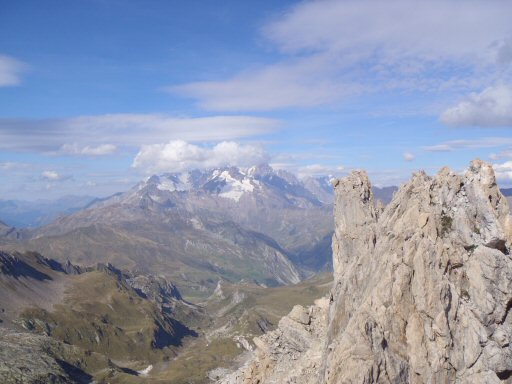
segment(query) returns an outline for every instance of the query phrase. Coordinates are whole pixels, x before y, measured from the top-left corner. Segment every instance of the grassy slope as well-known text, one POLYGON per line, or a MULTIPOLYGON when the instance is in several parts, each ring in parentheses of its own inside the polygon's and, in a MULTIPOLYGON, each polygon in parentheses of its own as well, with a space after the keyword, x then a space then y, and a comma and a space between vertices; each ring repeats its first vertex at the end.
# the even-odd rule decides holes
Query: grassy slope
MULTIPOLYGON (((48 356, 49 362, 53 359, 65 361, 92 377, 99 383, 103 381, 129 383, 148 382, 145 378, 137 376, 135 371, 146 368, 150 364, 156 364, 173 359, 182 344, 187 344, 191 332, 175 318, 190 320, 191 327, 201 324, 201 318, 192 307, 178 301, 172 310, 168 307, 163 310, 156 303, 143 298, 114 273, 108 270, 91 271, 78 275, 66 275, 38 262, 34 255, 19 255, 21 262, 17 267, 24 275, 0 273, 0 281, 5 293, 0 298, 0 308, 7 307, 8 300, 18 302, 19 308, 0 323, 0 327, 6 327, 6 332, 16 332, 11 328, 25 329, 24 336, 28 343, 48 345, 41 353, 48 356), (52 294, 57 295, 52 303, 45 302, 52 294), (39 343, 37 337, 47 337, 39 343), (22 303, 20 297, 27 298, 22 303)), ((4 348, 13 353, 19 349, 14 343, 7 343, 4 348)), ((24 362, 15 358, 11 363, 15 366, 19 363, 22 370, 24 362)))
POLYGON ((134 269, 144 272, 164 275, 179 287, 184 296, 196 299, 204 299, 209 295, 219 279, 227 279, 235 281, 245 277, 265 281, 272 275, 261 261, 261 255, 268 251, 276 251, 259 239, 253 244, 243 245, 239 242, 246 239, 245 233, 239 236, 235 229, 228 227, 233 233, 216 234, 205 231, 192 230, 187 228, 173 231, 166 227, 159 228, 153 225, 140 223, 136 231, 123 228, 96 225, 77 229, 63 235, 36 238, 23 246, 28 250, 35 249, 40 252, 62 261, 69 259, 78 264, 89 265, 99 262, 109 262, 121 268, 134 269))
POLYGON ((243 338, 252 344, 252 338, 263 333, 257 322, 263 320, 268 324, 269 329, 275 329, 280 318, 289 313, 295 304, 311 305, 315 299, 322 297, 330 290, 332 282, 332 274, 322 274, 299 284, 273 288, 265 288, 253 285, 243 285, 221 284, 224 298, 213 296, 204 304, 208 312, 214 318, 213 323, 202 337, 193 342, 172 361, 167 364, 156 365, 153 374, 153 379, 176 384, 192 383, 196 384, 209 382, 207 378, 208 371, 219 367, 232 368, 240 357, 244 350, 240 343, 238 338, 243 338), (243 297, 242 301, 233 305, 237 300, 233 301, 233 296, 243 297))
MULTIPOLYGON (((115 274, 105 270, 93 271, 78 275, 64 275, 36 262, 29 254, 24 259, 36 269, 48 275, 52 279, 34 282, 30 277, 20 278, 14 286, 5 283, 10 281, 7 275, 3 276, 5 289, 20 290, 19 283, 26 287, 37 286, 37 290, 58 293, 52 303, 37 302, 46 295, 35 295, 35 300, 24 302, 25 309, 17 312, 18 324, 32 332, 23 334, 35 345, 43 345, 40 355, 70 363, 84 375, 90 375, 96 382, 125 383, 206 383, 208 371, 220 367, 232 367, 244 351, 241 340, 251 341, 253 337, 262 333, 259 322, 270 329, 274 328, 282 316, 288 313, 295 304, 307 305, 325 294, 330 288, 331 276, 326 274, 295 285, 273 288, 265 288, 251 284, 237 284, 221 283, 221 291, 201 303, 203 312, 181 303, 172 310, 172 317, 198 332, 198 337, 176 338, 183 329, 177 328, 156 303, 144 299, 115 274), (144 369, 151 364, 154 368, 147 377, 137 376, 135 371, 144 369)), ((19 349, 15 343, 10 343, 5 350, 14 351, 19 349)), ((16 358, 11 363, 17 365, 21 360, 16 358)), ((25 294, 32 294, 34 290, 28 289, 25 294)))
MULTIPOLYGON (((52 311, 36 308, 28 309, 23 312, 21 316, 27 329, 33 327, 41 333, 47 333, 54 337, 67 343, 79 346, 85 349, 101 353, 113 359, 126 360, 141 360, 142 364, 151 362, 158 358, 161 353, 153 350, 154 336, 160 328, 172 334, 172 329, 165 325, 165 321, 155 304, 141 298, 113 277, 101 272, 96 271, 77 276, 73 286, 69 289, 63 302, 54 306, 52 311)), ((174 356, 170 351, 162 351, 164 356, 174 356)))

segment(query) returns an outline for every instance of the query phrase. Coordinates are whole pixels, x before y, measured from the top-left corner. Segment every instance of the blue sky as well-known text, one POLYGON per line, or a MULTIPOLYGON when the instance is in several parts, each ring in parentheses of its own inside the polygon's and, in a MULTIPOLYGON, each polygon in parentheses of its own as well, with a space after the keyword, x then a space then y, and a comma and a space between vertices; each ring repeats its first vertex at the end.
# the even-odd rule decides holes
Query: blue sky
POLYGON ((512 3, 505 1, 349 1, 345 0, 295 1, 136 1, 130 0, 0 1, 0 178, 0 198, 38 199, 71 194, 105 195, 126 189, 148 174, 231 164, 245 166, 264 161, 302 175, 343 174, 355 168, 366 168, 377 186, 403 183, 417 168, 433 173, 445 164, 461 172, 472 158, 479 157, 494 164, 501 186, 512 186, 512 3))

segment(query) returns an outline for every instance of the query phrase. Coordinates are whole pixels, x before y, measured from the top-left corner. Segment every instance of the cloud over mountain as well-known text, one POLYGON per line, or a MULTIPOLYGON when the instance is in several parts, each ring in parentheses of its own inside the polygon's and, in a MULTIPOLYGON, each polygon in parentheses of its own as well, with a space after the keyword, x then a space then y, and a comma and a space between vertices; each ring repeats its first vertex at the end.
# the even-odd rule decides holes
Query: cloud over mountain
POLYGON ((263 163, 269 161, 269 156, 262 147, 253 145, 243 145, 230 141, 224 141, 217 144, 211 148, 202 147, 188 143, 182 140, 176 140, 163 144, 156 144, 143 146, 134 159, 132 166, 137 169, 149 174, 168 172, 177 172, 195 169, 204 169, 227 166, 231 165, 236 166, 248 166, 263 163))
POLYGON ((497 179, 500 180, 509 182, 512 181, 512 161, 506 161, 506 162, 499 164, 493 164, 493 167, 496 174, 497 179))

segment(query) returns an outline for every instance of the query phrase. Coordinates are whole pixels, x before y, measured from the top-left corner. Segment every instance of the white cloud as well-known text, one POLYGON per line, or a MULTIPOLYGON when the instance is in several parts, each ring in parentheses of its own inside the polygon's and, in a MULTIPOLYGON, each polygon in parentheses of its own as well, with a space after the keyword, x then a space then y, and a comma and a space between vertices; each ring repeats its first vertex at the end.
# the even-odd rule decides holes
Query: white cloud
POLYGON ((335 103, 348 96, 358 95, 362 92, 378 92, 397 89, 430 92, 453 90, 466 92, 487 83, 498 70, 503 75, 510 74, 512 25, 510 18, 512 3, 498 0, 465 2, 463 7, 456 1, 431 1, 413 2, 406 0, 377 1, 373 0, 320 0, 300 2, 266 24, 261 30, 268 42, 282 53, 281 60, 271 64, 246 70, 229 78, 216 81, 195 82, 168 88, 172 92, 195 99, 201 107, 211 110, 265 110, 294 107, 310 107, 335 103))
POLYGON ((230 141, 224 141, 217 144, 212 148, 201 147, 181 140, 175 140, 165 144, 160 144, 146 145, 142 147, 133 162, 132 166, 146 173, 150 174, 166 172, 177 172, 195 169, 206 169, 231 165, 236 166, 248 166, 262 163, 268 161, 269 157, 262 147, 253 145, 243 145, 230 141))
POLYGON ((497 160, 503 158, 512 158, 512 149, 507 149, 509 150, 504 150, 497 153, 491 153, 488 157, 492 160, 497 160))
MULTIPOLYGON (((509 17, 512 7, 511 3, 498 0, 482 2, 465 2, 463 8, 456 2, 438 0, 421 2, 413 2, 406 0, 394 0, 383 2, 376 0, 322 0, 301 2, 284 15, 265 26, 264 34, 284 52, 306 52, 317 51, 356 52, 381 56, 386 61, 397 61, 407 58, 446 60, 454 58, 459 59, 483 54, 490 44, 504 41, 512 30, 509 17)), ((422 71, 422 62, 418 62, 410 69, 422 71)))
POLYGON ((446 141, 435 145, 423 147, 424 150, 430 152, 451 152, 456 150, 460 150, 477 149, 498 147, 506 145, 512 145, 512 138, 508 137, 483 137, 478 139, 470 139, 456 140, 446 141))
POLYGON ((332 59, 328 57, 315 56, 315 57, 279 63, 255 70, 241 73, 226 81, 217 81, 197 82, 168 88, 169 91, 186 97, 197 98, 201 107, 210 110, 236 111, 241 110, 268 110, 292 107, 312 107, 329 103, 341 97, 358 93, 360 87, 345 80, 342 88, 335 80, 338 76, 333 67, 332 59))
POLYGON ((15 86, 21 83, 21 75, 23 71, 27 69, 27 65, 18 60, 8 56, 0 55, 0 87, 5 86, 15 86))
POLYGON ((501 41, 498 41, 495 45, 497 53, 496 58, 497 61, 499 65, 504 66, 510 65, 512 62, 512 38, 508 38, 501 41))
POLYGON ((49 181, 58 181, 63 177, 56 172, 47 170, 42 172, 42 178, 49 181))
MULTIPOLYGON (((296 175, 300 178, 314 177, 329 176, 333 176, 337 177, 341 175, 345 170, 344 166, 338 165, 329 165, 317 163, 305 165, 299 165, 295 162, 281 162, 277 161, 270 164, 272 168, 277 169, 285 170, 292 173, 296 175)), ((281 156, 277 155, 273 160, 276 160, 281 156)))
POLYGON ((24 169, 30 168, 30 165, 26 163, 12 162, 1 162, 0 165, 0 170, 8 171, 24 169))
POLYGON ((46 170, 41 173, 41 179, 45 181, 52 182, 60 182, 73 179, 73 175, 63 175, 53 170, 46 170))
POLYGON ((498 180, 507 181, 512 181, 512 161, 508 161, 501 164, 493 164, 494 172, 495 170, 496 177, 498 180))
POLYGON ((215 116, 196 118, 151 114, 109 114, 107 115, 85 116, 71 118, 34 120, 35 119, 0 119, 0 149, 33 150, 50 153, 54 153, 64 150, 71 154, 96 155, 114 150, 111 146, 127 146, 138 147, 144 145, 180 139, 190 141, 213 141, 230 140, 259 135, 276 131, 281 124, 278 120, 266 118, 249 116, 215 116))
POLYGON ((327 176, 330 175, 339 176, 344 169, 344 166, 329 166, 321 164, 312 164, 307 166, 298 167, 297 171, 297 175, 302 178, 307 177, 327 176))
POLYGON ((409 152, 404 152, 403 155, 404 160, 409 162, 414 160, 415 159, 415 155, 413 153, 409 152))
POLYGON ((81 147, 76 144, 63 144, 57 154, 73 155, 78 156, 96 156, 109 155, 113 153, 117 150, 117 146, 110 144, 103 144, 96 146, 89 146, 81 147))
POLYGON ((450 126, 466 126, 489 127, 501 127, 505 126, 512 127, 512 86, 502 85, 491 86, 480 93, 472 93, 464 100, 460 102, 455 106, 450 108, 443 112, 440 118, 442 122, 450 126))

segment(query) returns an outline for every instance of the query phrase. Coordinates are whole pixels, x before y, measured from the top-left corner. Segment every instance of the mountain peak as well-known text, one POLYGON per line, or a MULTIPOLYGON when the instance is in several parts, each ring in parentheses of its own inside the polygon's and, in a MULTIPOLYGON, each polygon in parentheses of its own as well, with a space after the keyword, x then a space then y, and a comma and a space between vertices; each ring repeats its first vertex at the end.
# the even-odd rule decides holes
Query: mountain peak
POLYGON ((253 178, 249 177, 238 168, 232 167, 222 170, 214 170, 209 180, 205 185, 209 191, 214 191, 221 197, 230 199, 238 202, 244 193, 252 192, 260 186, 259 182, 253 178))
POLYGON ((292 204, 305 204, 304 200, 313 205, 329 204, 332 200, 332 188, 326 184, 319 188, 300 180, 296 176, 289 172, 281 169, 275 170, 268 164, 263 163, 249 168, 242 168, 233 166, 221 167, 203 171, 197 170, 178 173, 167 173, 151 176, 137 186, 136 193, 147 193, 155 201, 168 201, 167 197, 161 194, 187 192, 201 194, 207 194, 213 197, 217 196, 224 199, 228 199, 238 203, 244 195, 259 193, 268 196, 272 195, 276 198, 288 200, 292 204))
POLYGON ((248 176, 263 176, 267 175, 272 174, 274 173, 274 169, 268 164, 267 163, 263 163, 258 165, 248 168, 247 173, 248 176))
POLYGON ((365 172, 352 172, 349 176, 335 182, 335 234, 333 238, 334 283, 330 298, 307 309, 298 307, 280 321, 278 329, 254 340, 258 348, 252 360, 222 383, 242 383, 246 378, 264 383, 274 382, 315 383, 488 383, 509 382, 512 377, 512 356, 509 345, 512 332, 512 263, 510 258, 512 229, 507 201, 497 187, 494 172, 489 164, 476 159, 462 176, 445 167, 433 178, 419 171, 396 192, 390 204, 383 210, 376 207, 370 182, 365 172))

